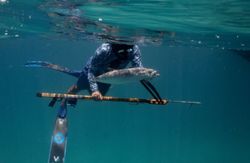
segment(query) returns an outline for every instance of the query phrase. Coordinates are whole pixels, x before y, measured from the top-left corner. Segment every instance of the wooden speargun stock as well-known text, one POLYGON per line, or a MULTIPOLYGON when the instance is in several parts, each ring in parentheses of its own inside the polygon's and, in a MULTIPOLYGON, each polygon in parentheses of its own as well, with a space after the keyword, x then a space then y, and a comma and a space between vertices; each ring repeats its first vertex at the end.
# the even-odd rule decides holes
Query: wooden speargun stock
MULTIPOLYGON (((163 99, 161 100, 155 99, 151 99, 133 98, 125 98, 109 96, 103 96, 103 97, 102 101, 106 101, 121 102, 141 103, 144 103, 158 105, 165 105, 169 103, 178 103, 183 104, 200 105, 201 103, 202 102, 194 101, 174 100, 163 99)), ((87 95, 66 94, 60 93, 55 93, 39 92, 38 94, 37 92, 37 97, 58 98, 57 99, 69 98, 73 98, 83 100, 96 100, 94 97, 87 95)))
MULTIPOLYGON (((168 102, 169 101, 165 99, 161 100, 151 99, 131 98, 125 98, 109 96, 103 96, 102 101, 107 101, 124 102, 139 103, 143 103, 159 105, 166 105, 168 102)), ((60 93, 55 93, 39 92, 38 94, 37 92, 37 97, 57 98, 59 99, 68 98, 74 98, 84 100, 95 100, 95 98, 91 96, 85 95, 66 94, 60 93)))

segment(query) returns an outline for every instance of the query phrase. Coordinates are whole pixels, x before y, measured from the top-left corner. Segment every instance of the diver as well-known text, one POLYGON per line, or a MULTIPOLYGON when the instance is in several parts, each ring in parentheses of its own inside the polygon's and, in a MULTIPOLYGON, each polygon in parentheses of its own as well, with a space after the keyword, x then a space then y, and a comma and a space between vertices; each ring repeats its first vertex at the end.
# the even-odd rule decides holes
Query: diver
MULTIPOLYGON (((104 43, 99 47, 98 47, 94 55, 90 57, 83 69, 82 68, 81 74, 76 83, 69 88, 67 92, 69 94, 75 94, 82 90, 88 90, 92 97, 98 100, 101 100, 103 95, 107 93, 111 85, 110 84, 100 83, 95 81, 95 77, 109 71, 116 69, 121 69, 126 68, 130 63, 132 67, 143 67, 141 59, 141 53, 138 45, 133 45, 114 43, 104 43)), ((58 116, 62 118, 66 117, 67 111, 67 103, 71 105, 76 105, 76 99, 63 99, 61 103, 59 112, 58 116)), ((57 99, 53 98, 49 105, 53 106, 57 99)))
MULTIPOLYGON (((90 57, 85 66, 84 66, 76 83, 69 88, 67 92, 69 94, 76 94, 82 90, 87 90, 91 95, 93 97, 97 100, 102 100, 103 95, 107 93, 111 85, 109 84, 97 82, 95 81, 95 77, 104 73, 117 69, 122 69, 126 68, 130 64, 131 67, 143 67, 141 59, 141 53, 138 45, 131 44, 111 43, 104 43, 99 47, 98 47, 94 55, 90 57)), ((65 118, 67 114, 67 105, 75 106, 77 102, 77 99, 63 99, 62 100, 58 114, 58 117, 65 118)), ((162 100, 159 94, 154 87, 149 81, 145 80, 140 81, 143 85, 156 100, 162 100)), ((50 103, 49 106, 53 107, 58 98, 53 98, 50 103)))

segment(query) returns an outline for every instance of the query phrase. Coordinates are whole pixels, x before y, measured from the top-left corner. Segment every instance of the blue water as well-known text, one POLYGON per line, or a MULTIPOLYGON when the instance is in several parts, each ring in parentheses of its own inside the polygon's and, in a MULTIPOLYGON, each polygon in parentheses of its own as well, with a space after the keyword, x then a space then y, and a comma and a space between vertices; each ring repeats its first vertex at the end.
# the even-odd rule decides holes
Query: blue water
MULTIPOLYGON (((140 38, 138 42, 141 49, 144 67, 151 67, 158 70, 162 75, 152 81, 164 98, 182 100, 190 100, 201 101, 202 105, 169 104, 165 106, 158 106, 142 104, 138 105, 122 103, 79 101, 77 107, 68 111, 69 129, 66 163, 169 163, 243 163, 250 161, 250 119, 250 97, 249 30, 247 1, 219 1, 215 4, 225 4, 212 9, 213 4, 208 1, 191 2, 182 0, 178 6, 177 1, 136 1, 132 2, 112 1, 92 2, 80 1, 82 11, 86 12, 84 19, 89 20, 83 24, 91 24, 95 14, 102 11, 102 17, 105 25, 120 29, 117 34, 105 33, 104 39, 103 31, 99 31, 100 26, 91 25, 86 28, 82 26, 76 29, 63 26, 59 28, 55 24, 69 23, 67 16, 48 16, 51 10, 44 10, 44 6, 58 7, 58 1, 53 5, 43 1, 33 1, 21 2, 16 0, 0 4, 0 52, 1 74, 0 87, 1 91, 0 110, 0 163, 45 163, 48 159, 50 140, 58 105, 52 109, 47 107, 49 100, 35 97, 36 92, 44 91, 53 92, 64 92, 75 82, 75 78, 56 72, 45 69, 28 69, 23 66, 27 60, 44 60, 59 64, 74 69, 81 69, 89 57, 93 55, 95 50, 103 40, 116 38, 120 41, 131 41, 135 36, 140 38), (149 23, 140 21, 132 24, 117 24, 119 18, 125 18, 132 12, 137 16, 145 17, 154 22, 154 26, 149 23), (191 23, 190 30, 188 22, 198 22, 194 18, 182 16, 184 12, 180 12, 176 9, 187 9, 187 4, 196 8, 196 15, 200 16, 200 24, 191 23), (169 12, 164 13, 164 6, 159 14, 155 8, 166 5, 173 9, 172 14, 181 17, 172 17, 172 21, 168 20, 171 16, 169 12), (211 22, 216 22, 221 25, 212 27, 207 21, 201 22, 206 15, 206 11, 210 11, 211 22), (113 11, 117 17, 112 17, 109 10, 114 3, 117 9, 113 11), (142 9, 129 8, 122 9, 126 6, 134 6, 142 9), (231 24, 223 23, 222 16, 227 23, 232 19, 231 24), (219 13, 221 17, 212 17, 219 13), (169 28, 163 28, 169 23, 169 28), (157 20, 164 20, 163 24, 157 20), (150 17, 153 13, 155 18, 150 17)), ((114 85, 107 95, 126 97, 151 97, 140 84, 134 83, 120 86, 114 85)))

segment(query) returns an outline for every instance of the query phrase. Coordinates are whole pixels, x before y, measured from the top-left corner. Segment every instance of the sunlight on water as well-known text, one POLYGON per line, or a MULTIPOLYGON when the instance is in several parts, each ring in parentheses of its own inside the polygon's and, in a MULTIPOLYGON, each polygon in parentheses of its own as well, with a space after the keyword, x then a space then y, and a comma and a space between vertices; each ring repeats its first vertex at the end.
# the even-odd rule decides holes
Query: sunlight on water
MULTIPOLYGON (((249 20, 250 14, 248 10, 250 6, 249 2, 236 0, 211 2, 206 0, 199 0, 189 1, 185 0, 175 1, 165 0, 125 1, 116 0, 110 1, 92 1, 88 0, 66 1, 61 1, 57 0, 51 1, 34 1, 22 3, 17 0, 1 6, 0 12, 2 13, 0 27, 1 39, 12 37, 33 34, 45 37, 77 39, 96 39, 104 41, 127 42, 135 42, 141 44, 161 44, 163 41, 171 46, 187 46, 229 49, 239 49, 248 50, 250 46, 246 43, 247 39, 245 37, 250 34, 249 20), (5 34, 5 30, 9 31, 8 37, 5 34)), ((2 0, 3 4, 9 1, 2 0)))

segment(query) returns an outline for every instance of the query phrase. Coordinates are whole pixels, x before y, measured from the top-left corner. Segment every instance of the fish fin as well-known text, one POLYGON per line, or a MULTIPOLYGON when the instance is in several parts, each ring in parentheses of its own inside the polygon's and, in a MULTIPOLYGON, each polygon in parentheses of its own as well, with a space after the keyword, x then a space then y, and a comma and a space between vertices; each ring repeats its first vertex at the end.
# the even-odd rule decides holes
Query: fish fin
POLYGON ((155 95, 145 82, 145 80, 140 80, 141 83, 146 89, 153 97, 155 99, 157 99, 156 95, 155 95))
POLYGON ((158 99, 162 101, 162 99, 160 95, 156 89, 153 85, 152 83, 147 80, 145 80, 148 86, 151 88, 158 98, 158 99))
POLYGON ((159 101, 162 101, 162 99, 159 94, 155 87, 147 80, 144 79, 140 81, 141 83, 153 97, 155 99, 159 101))

